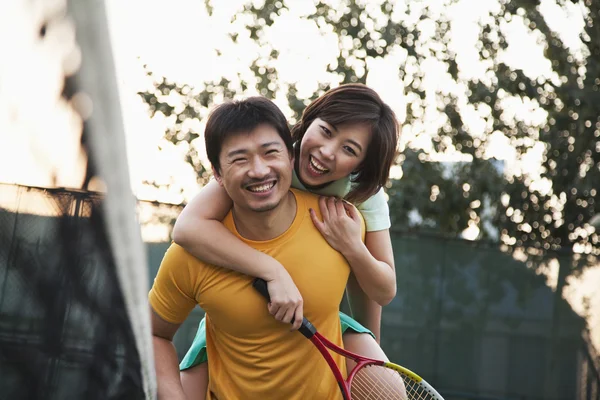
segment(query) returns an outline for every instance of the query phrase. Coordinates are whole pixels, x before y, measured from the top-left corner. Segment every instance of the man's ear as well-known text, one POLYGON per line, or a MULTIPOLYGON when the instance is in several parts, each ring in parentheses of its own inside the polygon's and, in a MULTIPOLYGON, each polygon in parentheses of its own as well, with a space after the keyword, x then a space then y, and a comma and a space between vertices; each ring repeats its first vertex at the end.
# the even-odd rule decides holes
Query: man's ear
POLYGON ((213 167, 212 166, 213 177, 214 175, 215 179, 221 187, 223 187, 222 178, 218 171, 218 170, 213 167))

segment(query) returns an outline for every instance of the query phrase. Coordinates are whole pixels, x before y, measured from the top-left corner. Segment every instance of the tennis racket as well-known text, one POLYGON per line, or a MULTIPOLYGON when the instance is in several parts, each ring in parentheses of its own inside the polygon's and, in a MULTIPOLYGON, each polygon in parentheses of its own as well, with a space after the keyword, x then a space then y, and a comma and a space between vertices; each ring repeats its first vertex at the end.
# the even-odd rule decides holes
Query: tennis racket
MULTIPOLYGON (((320 352, 332 371, 343 395, 344 400, 443 400, 442 396, 430 385, 418 375, 403 367, 389 362, 364 357, 348 351, 336 345, 320 334, 317 329, 305 317, 299 330, 320 352), (348 377, 345 379, 328 350, 334 351, 334 352, 354 361, 357 365, 348 373, 348 377)), ((271 301, 265 280, 258 278, 253 281, 254 288, 269 301, 271 301)))

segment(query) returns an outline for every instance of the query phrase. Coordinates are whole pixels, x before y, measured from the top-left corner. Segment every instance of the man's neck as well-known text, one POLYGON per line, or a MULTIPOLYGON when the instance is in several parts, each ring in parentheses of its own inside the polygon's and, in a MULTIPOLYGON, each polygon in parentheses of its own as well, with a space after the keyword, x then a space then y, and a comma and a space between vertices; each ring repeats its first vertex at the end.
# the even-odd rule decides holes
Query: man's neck
POLYGON ((257 241, 264 241, 273 239, 284 233, 292 224, 295 218, 297 210, 296 200, 293 193, 290 190, 277 207, 269 211, 259 212, 237 208, 234 203, 232 212, 235 225, 238 232, 241 236, 247 239, 257 241))

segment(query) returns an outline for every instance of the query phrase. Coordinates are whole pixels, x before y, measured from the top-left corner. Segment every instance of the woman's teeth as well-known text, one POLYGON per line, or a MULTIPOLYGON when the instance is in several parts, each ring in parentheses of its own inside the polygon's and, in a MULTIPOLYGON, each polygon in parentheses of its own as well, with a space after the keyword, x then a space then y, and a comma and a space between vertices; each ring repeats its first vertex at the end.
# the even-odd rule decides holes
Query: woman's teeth
POLYGON ((313 170, 314 171, 320 174, 323 174, 329 171, 326 167, 319 163, 316 159, 311 156, 309 159, 310 161, 310 163, 309 163, 313 170))

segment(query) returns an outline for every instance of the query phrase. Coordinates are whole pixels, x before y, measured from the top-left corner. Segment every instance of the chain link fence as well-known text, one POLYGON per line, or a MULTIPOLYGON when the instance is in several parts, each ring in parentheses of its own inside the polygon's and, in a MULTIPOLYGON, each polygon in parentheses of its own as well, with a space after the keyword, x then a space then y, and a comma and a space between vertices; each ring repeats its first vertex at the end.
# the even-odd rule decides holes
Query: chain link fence
POLYGON ((102 201, 98 194, 80 191, 35 188, 0 184, 0 372, 0 399, 45 399, 49 400, 112 399, 145 399, 140 372, 140 364, 131 327, 116 274, 114 261, 105 232, 101 213, 102 201))

